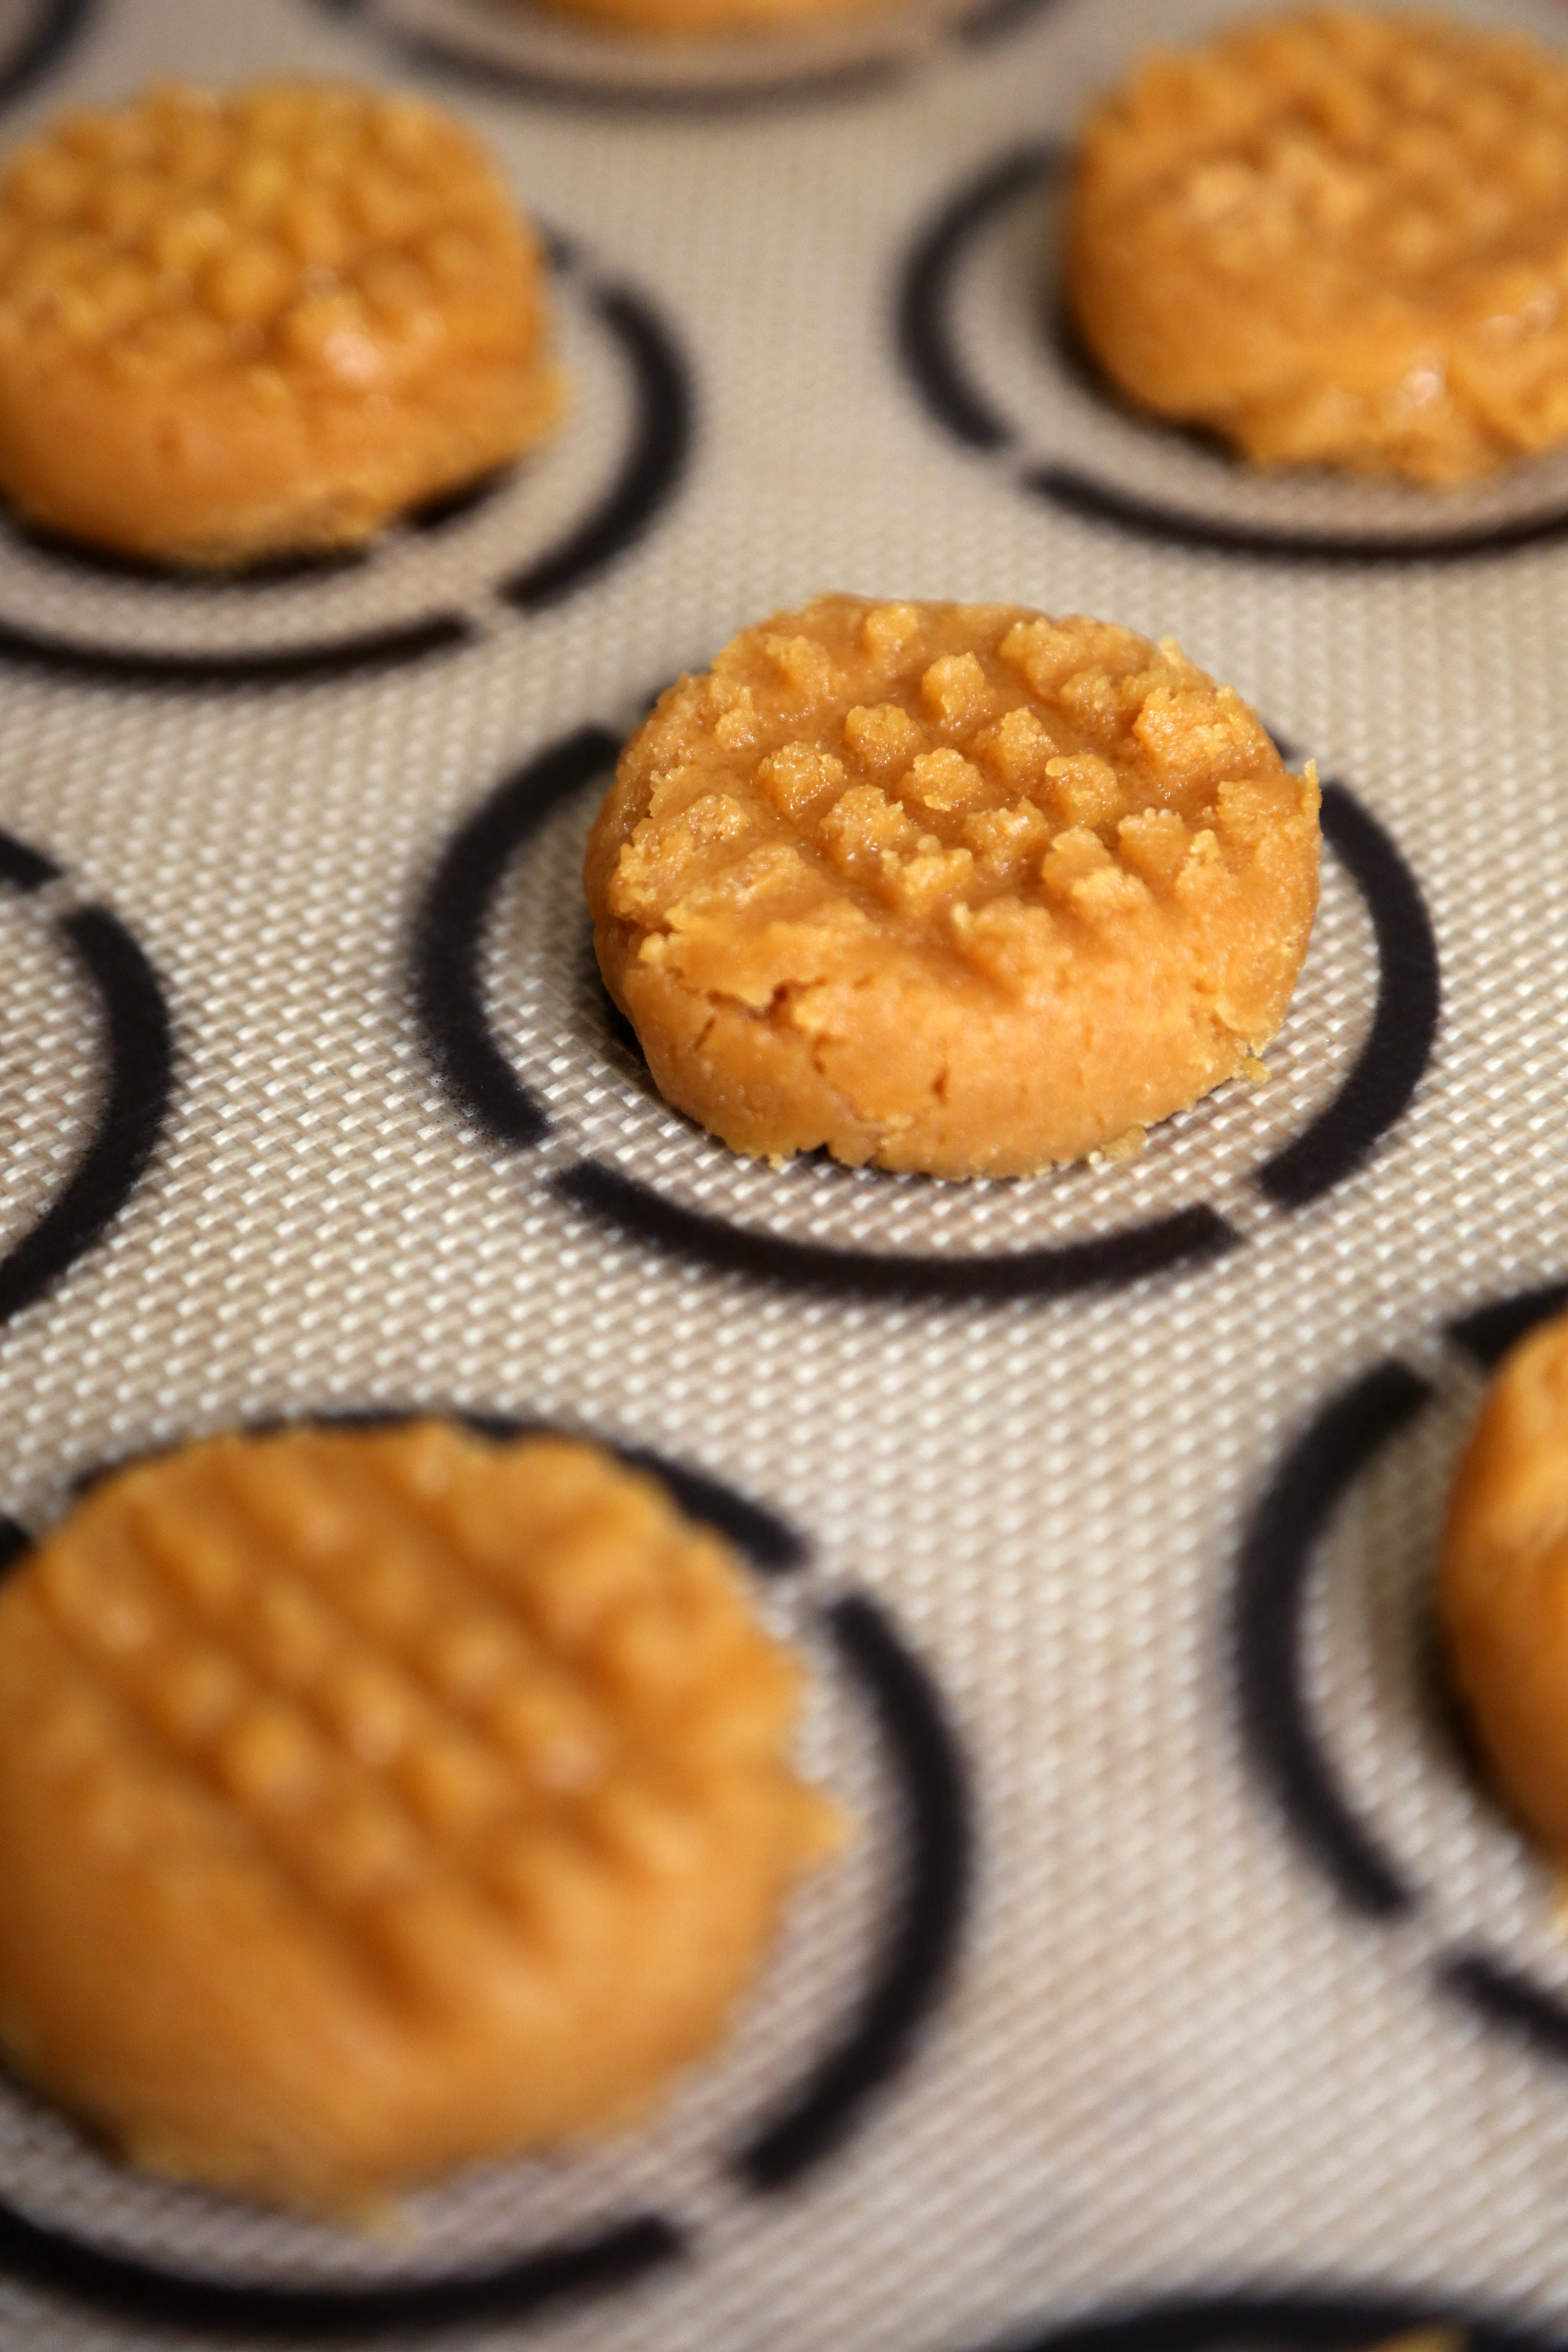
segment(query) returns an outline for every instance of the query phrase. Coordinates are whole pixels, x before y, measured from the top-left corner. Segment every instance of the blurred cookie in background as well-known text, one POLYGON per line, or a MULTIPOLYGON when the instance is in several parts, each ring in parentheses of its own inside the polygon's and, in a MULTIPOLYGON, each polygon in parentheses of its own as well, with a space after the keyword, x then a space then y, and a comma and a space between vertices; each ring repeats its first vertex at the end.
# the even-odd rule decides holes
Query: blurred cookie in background
POLYGON ((1493 1384, 1458 1472, 1447 1517, 1439 1588, 1439 1604, 1451 1672, 1496 1784, 1512 1809, 1561 1863, 1568 1862, 1568 1315, 1558 1315, 1511 1349, 1493 1384))
POLYGON ((1245 23, 1203 47, 1148 55, 1089 118, 1075 163, 1067 235, 1068 292, 1074 324, 1090 354, 1122 394, 1174 423, 1213 429, 1257 465, 1342 467, 1436 485, 1463 483, 1568 438, 1568 59, 1528 39, 1426 16, 1381 16, 1326 8, 1245 23))
POLYGON ((303 2209, 348 2214, 466 2161, 539 2151, 632 2121, 721 2035, 770 1948, 790 1886, 841 1834, 838 1814, 789 1767, 801 1668, 756 1622, 736 1559, 715 1535, 683 1517, 658 1482, 588 1444, 539 1436, 496 1444, 435 1420, 372 1432, 310 1428, 208 1440, 111 1475, 14 1571, 0 1594, 0 2044, 17 2068, 143 2166, 303 2209))
POLYGON ((26 521, 68 539, 171 564, 214 569, 361 543, 406 509, 468 484, 512 459, 556 424, 563 395, 552 358, 546 272, 537 240, 479 143, 462 125, 416 99, 342 86, 272 83, 221 92, 166 85, 118 110, 66 115, 10 157, 0 181, 0 490, 26 521))

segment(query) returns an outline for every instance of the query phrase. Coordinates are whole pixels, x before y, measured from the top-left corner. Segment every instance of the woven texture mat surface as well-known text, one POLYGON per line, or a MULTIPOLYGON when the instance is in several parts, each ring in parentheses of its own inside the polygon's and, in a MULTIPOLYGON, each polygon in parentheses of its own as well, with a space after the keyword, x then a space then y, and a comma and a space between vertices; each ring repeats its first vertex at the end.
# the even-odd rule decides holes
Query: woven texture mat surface
MULTIPOLYGON (((0 1511, 14 1549, 94 1464, 194 1433, 281 1415, 437 1406, 579 1429, 695 1475, 817 1668, 804 1753, 860 1818, 850 1856, 813 1883, 732 2041, 655 2126, 571 2161, 489 2169, 415 2199, 396 2237, 337 2234, 130 2177, 19 2091, 0 2091, 0 2344, 412 2341, 621 2352, 982 2352, 1123 2315, 1115 2345, 1367 2346, 1422 2316, 1548 2338, 1568 2330, 1568 1959, 1551 1881, 1469 1773, 1433 1675, 1427 1591, 1447 1480, 1486 1368, 1568 1267, 1563 1067, 1568 1009, 1568 459, 1461 496, 1240 479, 1219 458, 1109 410, 1053 335, 1049 253, 1063 147, 1082 102, 1141 45, 1214 20, 1200 0, 958 0, 805 39, 649 51, 498 0, 13 0, 0 11, 0 133, 153 78, 329 71, 424 88, 473 120, 554 242, 572 421, 509 485, 324 575, 203 590, 85 565, 0 531, 0 1511), (597 793, 648 695, 763 613, 826 587, 1082 609, 1178 639, 1329 779, 1323 912, 1269 1079, 1170 1122, 1135 1163, 971 1187, 737 1161, 662 1107, 595 988, 574 870, 597 793)), ((1561 0, 1470 8, 1568 45, 1561 0)))

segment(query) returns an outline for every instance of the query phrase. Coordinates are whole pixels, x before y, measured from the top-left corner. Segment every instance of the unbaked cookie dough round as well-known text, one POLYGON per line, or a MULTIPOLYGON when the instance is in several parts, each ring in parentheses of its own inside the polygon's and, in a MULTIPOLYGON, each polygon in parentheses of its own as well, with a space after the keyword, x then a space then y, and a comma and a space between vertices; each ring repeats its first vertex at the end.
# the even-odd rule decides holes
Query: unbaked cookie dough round
POLYGON ((1089 118, 1076 160, 1067 235, 1067 284, 1076 324, 1095 359, 1133 400, 1173 421, 1214 428, 1263 466, 1326 465, 1455 485, 1568 439, 1568 59, 1521 36, 1427 16, 1325 9, 1247 23, 1200 48, 1148 57, 1089 118))
POLYGON ((659 1485, 586 1444, 538 1437, 497 1445, 436 1421, 374 1433, 314 1429, 208 1441, 110 1476, 0 1589, 0 2044, 17 2068, 152 2168, 301 2207, 344 2211, 463 2161, 533 2150, 609 2127, 649 2105, 675 2070, 715 2042, 765 1956, 792 1882, 833 1839, 837 1816, 788 1766, 800 1671, 757 1623, 727 1547, 681 1517, 659 1485))
POLYGON ((1450 1669, 1498 1786, 1524 1822, 1561 1858, 1568 1859, 1568 1314, 1538 1328, 1510 1352, 1493 1385, 1463 1460, 1451 1499, 1442 1552, 1439 1604, 1450 1669))
POLYGON ((0 184, 0 492, 33 524, 110 550, 194 567, 230 567, 288 551, 326 550, 362 542, 400 512, 508 463, 551 428, 562 406, 540 247, 478 142, 463 126, 415 99, 339 86, 281 83, 221 92, 163 86, 121 109, 64 116, 10 158, 0 184))
POLYGON ((949 1177, 1019 1175, 1114 1143, 1238 1074, 1279 1026, 1303 960, 1317 901, 1320 835, 1316 779, 1290 776, 1252 711, 1164 642, 1082 616, 1056 621, 1016 605, 892 603, 830 594, 741 633, 704 674, 680 678, 626 746, 589 843, 584 878, 600 965, 665 1097, 742 1154, 781 1156, 824 1147, 839 1160, 949 1177))

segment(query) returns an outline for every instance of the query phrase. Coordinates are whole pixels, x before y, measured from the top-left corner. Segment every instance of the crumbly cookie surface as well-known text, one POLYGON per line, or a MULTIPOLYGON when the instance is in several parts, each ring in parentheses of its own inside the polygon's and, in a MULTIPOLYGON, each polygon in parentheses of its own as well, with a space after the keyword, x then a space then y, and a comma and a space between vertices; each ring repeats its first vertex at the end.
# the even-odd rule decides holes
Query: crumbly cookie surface
POLYGON ((478 142, 462 126, 417 100, 344 87, 274 84, 222 93, 165 86, 119 110, 65 116, 9 158, 0 186, 0 489, 30 520, 77 539, 160 560, 209 567, 363 541, 402 509, 509 462, 555 422, 562 394, 550 356, 547 294, 538 245, 478 142))
POLYGON ((1467 1706, 1499 1787, 1514 1810, 1558 1857, 1568 1859, 1568 1316, 1560 1316, 1524 1339, 1508 1357, 1490 1391, 1460 1467, 1447 1517, 1439 1583, 1439 1605, 1453 1679, 1467 1706))
POLYGON ((1089 120, 1077 159, 1068 224, 1068 296, 1084 340, 1112 379, 1137 401, 1168 418, 1214 427, 1260 465, 1332 465, 1436 484, 1459 483, 1568 439, 1568 59, 1522 37, 1426 16, 1379 16, 1330 7, 1245 25, 1203 48, 1148 58, 1089 120))
POLYGON ((742 1153, 784 1155, 825 1146, 839 1160, 952 1177, 1018 1174, 1080 1157, 1188 1104, 1239 1070, 1279 1025, 1302 961, 1316 905, 1320 841, 1316 782, 1289 775, 1252 711, 1165 644, 1083 616, 1056 621, 1013 604, 890 604, 830 594, 742 633, 704 674, 681 678, 627 746, 590 841, 584 876, 600 965, 667 1097, 742 1153))
POLYGON ((117 1475, 96 1490, 0 1591, 0 2042, 19 2068, 148 2166, 296 2205, 342 2210, 469 2158, 530 2150, 609 2126, 650 2103, 673 2070, 712 2043, 761 1963, 792 1880, 831 1837, 835 1816, 786 1762, 800 1675, 789 1654, 758 1627, 726 1547, 680 1517, 658 1485, 585 1444, 541 1438, 496 1446, 436 1422, 374 1434, 315 1430, 210 1441, 117 1475))

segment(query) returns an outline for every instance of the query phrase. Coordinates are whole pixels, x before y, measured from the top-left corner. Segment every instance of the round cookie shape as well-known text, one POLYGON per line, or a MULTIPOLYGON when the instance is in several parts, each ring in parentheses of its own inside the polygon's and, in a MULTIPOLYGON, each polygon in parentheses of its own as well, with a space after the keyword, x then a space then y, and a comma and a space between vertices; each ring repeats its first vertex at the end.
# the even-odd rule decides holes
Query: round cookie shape
POLYGON ((1330 465, 1436 484, 1459 484, 1568 439, 1568 60, 1519 36, 1487 32, 1436 17, 1325 8, 1244 25, 1198 50, 1152 55, 1090 116, 1076 160, 1067 236, 1067 286, 1077 325, 1094 357, 1121 389, 1161 416, 1216 430, 1258 465, 1330 465))
POLYGON ((1279 1024, 1304 956, 1317 902, 1320 839, 1316 778, 1290 776, 1253 712, 1165 643, 1082 616, 1056 621, 1015 604, 896 604, 831 594, 741 633, 705 673, 679 680, 627 746, 590 839, 584 876, 600 966, 667 1098, 740 1152, 775 1157, 824 1147, 843 1162, 952 1177, 1019 1175, 1111 1145, 1242 1072, 1279 1024))
POLYGON ((304 2208, 344 2211, 465 2161, 534 2150, 612 2126, 651 2104, 673 2071, 712 2044, 762 1962, 793 1880, 835 1840, 837 1817, 787 1764, 799 1669, 754 1621, 728 1548, 679 1516, 660 1486, 586 1444, 536 1437, 496 1445, 435 1421, 373 1433, 307 1429, 208 1441, 117 1474, 96 1489, 0 1591, 0 2042, 17 2067, 149 2168, 304 2208))
POLYGON ((420 100, 339 86, 278 83, 219 93, 169 85, 120 110, 65 116, 10 159, 0 186, 0 489, 27 520, 60 534, 142 557, 201 568, 357 544, 408 507, 454 489, 513 459, 555 423, 563 395, 549 352, 549 307, 540 247, 472 134, 420 100))
POLYGON ((1439 1582, 1439 1606, 1451 1671, 1500 1790, 1526 1824, 1559 1856, 1568 1856, 1568 1315, 1560 1315, 1531 1334, 1510 1352, 1494 1382, 1460 1466, 1447 1520, 1439 1582))

